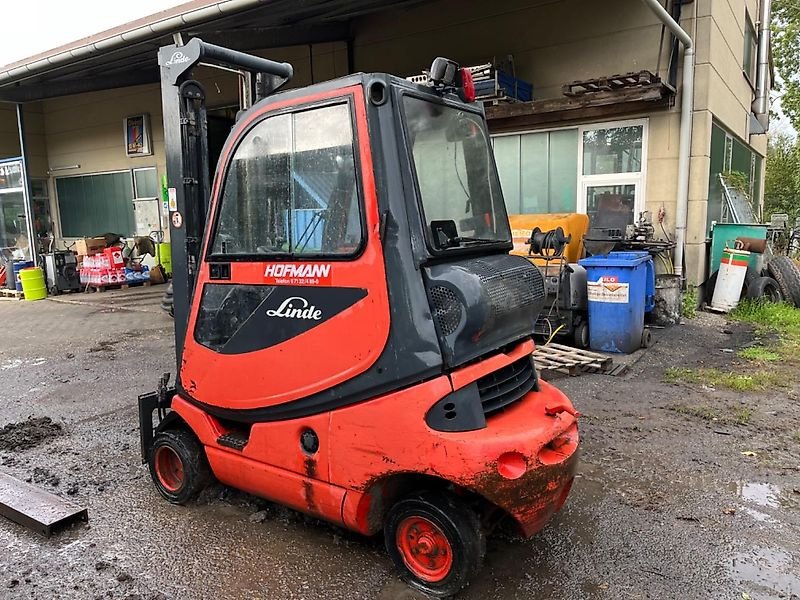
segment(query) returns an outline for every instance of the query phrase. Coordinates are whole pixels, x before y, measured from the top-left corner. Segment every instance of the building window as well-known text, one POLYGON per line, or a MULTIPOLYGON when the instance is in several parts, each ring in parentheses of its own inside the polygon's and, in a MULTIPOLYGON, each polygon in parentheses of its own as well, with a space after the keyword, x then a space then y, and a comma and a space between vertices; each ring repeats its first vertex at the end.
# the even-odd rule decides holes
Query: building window
POLYGON ((510 214, 525 214, 579 212, 589 214, 593 223, 603 228, 605 220, 595 223, 599 213, 603 213, 612 224, 623 220, 622 227, 633 222, 644 205, 644 177, 646 154, 647 120, 639 120, 590 125, 578 128, 498 136, 494 138, 494 151, 507 208, 510 214))
POLYGON ((138 199, 160 198, 160 194, 157 176, 157 172, 155 167, 147 167, 145 168, 138 168, 133 170, 134 188, 134 197, 138 199))
POLYGON ((53 231, 50 208, 50 204, 48 188, 48 180, 45 178, 31 178, 31 201, 33 210, 34 222, 34 230, 40 240, 52 236, 53 231))
POLYGON ((719 173, 735 172, 743 174, 748 180, 749 189, 747 191, 755 207, 760 206, 761 196, 760 182, 763 158, 742 141, 735 137, 717 123, 713 123, 711 139, 710 156, 709 191, 707 210, 707 231, 710 231, 714 222, 721 222, 725 214, 723 194, 719 179, 719 173))
POLYGON ((498 136, 494 138, 494 150, 504 196, 509 214, 522 214, 576 212, 577 206, 578 129, 498 136))
POLYGON ((647 121, 633 121, 581 127, 581 192, 578 210, 588 214, 593 227, 624 230, 627 225, 634 223, 638 215, 644 208, 644 180, 647 121))
POLYGON ((0 162, 0 257, 8 258, 10 256, 21 259, 31 259, 31 254, 25 197, 22 163, 18 160, 0 162))
POLYGON ((80 237, 95 236, 110 232, 125 236, 129 236, 134 233, 135 227, 132 201, 134 197, 133 180, 130 170, 55 178, 62 237, 80 237))
POLYGON ((745 21, 744 42, 743 61, 742 68, 745 75, 750 83, 754 84, 756 79, 757 47, 757 37, 754 25, 749 13, 746 10, 745 21))

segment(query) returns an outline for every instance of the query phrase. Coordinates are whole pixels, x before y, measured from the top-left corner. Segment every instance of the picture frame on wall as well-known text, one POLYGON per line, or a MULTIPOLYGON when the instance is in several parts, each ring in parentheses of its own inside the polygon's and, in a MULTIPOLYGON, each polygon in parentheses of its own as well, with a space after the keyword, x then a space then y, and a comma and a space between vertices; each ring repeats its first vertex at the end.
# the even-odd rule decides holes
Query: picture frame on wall
POLYGON ((135 157, 152 155, 152 148, 149 117, 147 113, 129 116, 124 119, 124 124, 126 151, 128 157, 135 157))

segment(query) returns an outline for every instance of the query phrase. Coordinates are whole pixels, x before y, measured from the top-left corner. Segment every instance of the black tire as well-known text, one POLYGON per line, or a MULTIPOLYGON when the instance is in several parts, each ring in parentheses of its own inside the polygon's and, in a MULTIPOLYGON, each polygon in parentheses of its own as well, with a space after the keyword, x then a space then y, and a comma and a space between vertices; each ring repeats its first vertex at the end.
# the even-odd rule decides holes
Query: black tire
POLYGON ((709 277, 704 286, 704 295, 705 301, 707 305, 711 305, 716 284, 718 277, 719 271, 717 270, 709 277))
POLYGON ((755 268, 749 263, 745 274, 744 287, 747 290, 753 282, 757 279, 762 276, 759 269, 755 268))
POLYGON ((800 270, 791 258, 784 256, 778 256, 771 259, 768 264, 769 273, 776 282, 785 300, 800 308, 800 270))
POLYGON ((649 348, 652 344, 652 334, 650 328, 644 328, 642 335, 641 344, 641 348, 649 348))
POLYGON ((573 341, 576 347, 579 348, 584 349, 589 347, 590 340, 589 335, 589 329, 587 321, 580 319, 575 325, 573 331, 573 341))
POLYGON ((481 568, 485 551, 485 541, 479 520, 475 512, 457 498, 449 494, 433 492, 420 492, 405 497, 391 507, 384 523, 386 549, 399 575, 410 587, 436 598, 447 598, 460 591, 481 568), (426 568, 412 561, 426 561, 432 570, 437 560, 447 562, 434 575, 421 573, 418 568, 426 568), (446 544, 435 542, 433 552, 421 544, 427 540, 439 541, 446 540, 446 544), (426 523, 434 527, 435 535, 424 529, 420 532, 420 527, 427 527, 426 523), (448 545, 450 550, 449 565, 446 550, 448 545), (426 555, 419 559, 420 554, 426 555))
POLYGON ((158 433, 155 437, 148 461, 151 476, 158 491, 165 499, 174 504, 185 504, 206 487, 212 479, 211 472, 203 447, 193 434, 184 430, 169 430, 158 433))
POLYGON ((747 298, 755 300, 764 300, 776 303, 782 302, 784 298, 779 286, 775 280, 769 277, 758 277, 750 282, 747 288, 747 298))
POLYGON ((172 317, 174 318, 174 311, 173 288, 173 283, 170 281, 162 298, 161 303, 161 308, 166 312, 172 317))

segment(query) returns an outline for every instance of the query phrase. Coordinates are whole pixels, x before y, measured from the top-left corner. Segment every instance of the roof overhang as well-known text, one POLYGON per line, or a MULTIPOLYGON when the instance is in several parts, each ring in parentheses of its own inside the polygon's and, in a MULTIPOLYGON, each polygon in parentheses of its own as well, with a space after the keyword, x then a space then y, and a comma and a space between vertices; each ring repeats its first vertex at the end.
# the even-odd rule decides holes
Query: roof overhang
POLYGON ((172 42, 173 34, 180 33, 190 37, 200 37, 206 41, 243 51, 346 40, 350 39, 351 21, 363 15, 412 4, 420 4, 426 0, 307 0, 300 2, 293 0, 196 0, 0 68, 0 101, 24 102, 85 92, 158 82, 157 49, 172 42))
POLYGON ((486 116, 492 133, 510 132, 560 123, 573 122, 648 111, 671 106, 674 101, 675 90, 663 83, 658 82, 645 85, 610 91, 602 91, 575 96, 496 105, 486 107, 486 116))

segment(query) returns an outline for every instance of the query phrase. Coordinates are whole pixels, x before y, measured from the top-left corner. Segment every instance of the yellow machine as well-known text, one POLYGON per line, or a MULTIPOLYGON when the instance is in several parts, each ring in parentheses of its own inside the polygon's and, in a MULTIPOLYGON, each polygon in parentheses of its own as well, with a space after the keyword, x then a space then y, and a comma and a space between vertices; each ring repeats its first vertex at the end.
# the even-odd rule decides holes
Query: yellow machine
POLYGON ((544 275, 546 300, 545 308, 539 315, 534 331, 547 339, 557 335, 570 337, 576 346, 584 348, 589 344, 587 281, 586 270, 577 263, 584 255, 584 240, 589 228, 589 217, 583 214, 570 213, 566 214, 545 214, 509 215, 514 245, 513 254, 524 256, 537 265, 544 275))
POLYGON ((589 228, 589 215, 574 213, 562 213, 558 214, 532 214, 508 215, 512 232, 514 247, 511 253, 523 256, 529 256, 529 245, 528 241, 534 228, 538 227, 545 232, 561 227, 566 236, 571 236, 571 240, 567 245, 564 256, 568 263, 577 263, 579 259, 583 258, 584 248, 583 240, 589 228))

